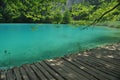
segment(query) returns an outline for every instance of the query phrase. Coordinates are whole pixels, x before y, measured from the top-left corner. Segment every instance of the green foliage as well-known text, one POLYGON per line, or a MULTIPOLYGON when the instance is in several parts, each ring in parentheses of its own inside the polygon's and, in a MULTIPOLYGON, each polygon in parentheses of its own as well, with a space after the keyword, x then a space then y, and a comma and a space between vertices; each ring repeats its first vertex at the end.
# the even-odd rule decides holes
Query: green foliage
MULTIPOLYGON (((69 9, 66 7, 66 2, 67 0, 33 0, 0 0, 0 22, 3 23, 9 23, 7 22, 14 23, 54 23, 58 24, 62 23, 66 24, 69 23, 84 24, 88 24, 89 21, 92 21, 99 17, 102 14, 109 9, 111 9, 114 5, 118 3, 118 0, 90 0, 83 3, 71 5, 73 6, 69 9), (65 9, 67 8, 67 10, 65 9)), ((120 19, 120 6, 113 11, 108 14, 104 17, 103 17, 102 21, 119 21, 120 19)))
POLYGON ((0 22, 2 22, 2 18, 3 20, 2 15, 2 14, 0 14, 0 22))
POLYGON ((75 20, 87 20, 89 17, 89 15, 91 11, 93 8, 93 6, 91 5, 87 6, 82 4, 76 4, 72 6, 71 12, 72 16, 74 19, 75 20))
MULTIPOLYGON (((97 3, 93 0, 92 1, 88 0, 90 1, 90 4, 84 4, 86 3, 82 4, 76 4, 72 6, 72 11, 71 9, 73 19, 76 20, 78 24, 82 23, 77 21, 80 21, 79 20, 83 21, 87 21, 85 22, 88 23, 88 21, 92 21, 98 18, 99 17, 105 12, 109 10, 118 3, 117 0, 99 0, 97 3)), ((120 13, 119 15, 120 11, 120 7, 117 8, 109 13, 110 14, 107 14, 103 17, 101 21, 119 21, 120 19, 120 13)), ((81 24, 86 24, 84 22, 81 24)))
POLYGON ((0 7, 0 22, 4 21, 3 20, 2 9, 0 7))
POLYGON ((75 24, 80 25, 87 25, 91 23, 92 23, 92 21, 86 20, 79 20, 75 21, 76 20, 72 21, 71 20, 71 24, 77 25, 75 24))
MULTIPOLYGON (((117 5, 117 2, 114 2, 110 3, 104 2, 104 3, 100 5, 100 7, 91 14, 90 13, 89 19, 91 20, 95 20, 96 19, 102 14, 106 11, 107 11, 112 8, 116 3, 117 5)), ((102 20, 102 21, 109 20, 118 20, 114 17, 117 16, 118 16, 120 11, 119 9, 115 9, 115 10, 106 15, 102 20)))
POLYGON ((71 16, 70 12, 68 10, 64 12, 64 15, 62 23, 65 24, 70 23, 72 19, 71 16))
POLYGON ((46 23, 52 23, 54 20, 54 16, 57 14, 53 14, 57 11, 58 8, 60 12, 61 9, 62 11, 62 7, 59 7, 58 4, 62 4, 64 5, 66 1, 67 0, 58 0, 60 1, 56 0, 33 0, 35 1, 31 0, 1 0, 0 2, 3 4, 0 7, 0 22, 26 22, 30 23, 28 22, 46 23), (1 20, 2 17, 5 20, 1 20), (6 5, 3 5, 4 4, 6 5))
POLYGON ((52 23, 58 23, 58 24, 62 22, 63 18, 63 16, 61 12, 59 11, 58 10, 54 16, 54 22, 52 23))
POLYGON ((52 23, 54 18, 54 17, 50 15, 46 15, 44 23, 52 23))

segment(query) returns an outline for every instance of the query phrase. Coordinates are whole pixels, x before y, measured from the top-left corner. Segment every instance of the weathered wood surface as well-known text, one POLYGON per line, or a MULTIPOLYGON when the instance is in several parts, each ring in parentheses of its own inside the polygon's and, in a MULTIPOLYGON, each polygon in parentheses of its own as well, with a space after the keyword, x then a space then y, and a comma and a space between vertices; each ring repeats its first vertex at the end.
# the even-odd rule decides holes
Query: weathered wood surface
POLYGON ((55 59, 47 60, 31 64, 27 64, 20 67, 18 67, 4 71, 1 70, 0 73, 0 80, 120 80, 120 50, 118 49, 114 49, 100 48, 96 48, 98 49, 93 49, 88 51, 82 52, 84 53, 79 53, 63 57, 55 59))

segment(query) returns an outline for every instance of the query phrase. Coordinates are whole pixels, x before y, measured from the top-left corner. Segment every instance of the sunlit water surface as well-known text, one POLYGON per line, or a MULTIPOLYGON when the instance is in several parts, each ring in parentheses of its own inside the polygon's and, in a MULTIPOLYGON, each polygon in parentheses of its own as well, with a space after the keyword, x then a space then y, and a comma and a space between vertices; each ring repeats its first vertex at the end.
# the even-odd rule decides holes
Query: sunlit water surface
POLYGON ((19 66, 23 64, 28 63, 36 62, 40 60, 50 59, 56 57, 64 56, 65 55, 79 52, 84 50, 87 49, 98 47, 98 46, 116 42, 120 41, 120 29, 114 29, 100 26, 93 27, 95 28, 91 27, 88 29, 82 30, 82 29, 84 26, 77 27, 73 25, 68 25, 46 24, 0 24, 0 68, 8 68, 16 66, 19 66))

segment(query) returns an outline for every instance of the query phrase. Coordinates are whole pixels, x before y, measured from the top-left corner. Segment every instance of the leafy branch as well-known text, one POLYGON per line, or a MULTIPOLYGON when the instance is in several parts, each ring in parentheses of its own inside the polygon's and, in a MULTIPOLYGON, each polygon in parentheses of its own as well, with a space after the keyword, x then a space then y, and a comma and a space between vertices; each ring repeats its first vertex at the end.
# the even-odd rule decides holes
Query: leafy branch
POLYGON ((117 4, 109 10, 103 13, 100 17, 96 19, 89 25, 83 28, 84 29, 85 29, 91 26, 92 25, 93 25, 99 22, 105 15, 109 13, 115 9, 119 6, 120 6, 120 2, 119 0, 118 4, 117 4))

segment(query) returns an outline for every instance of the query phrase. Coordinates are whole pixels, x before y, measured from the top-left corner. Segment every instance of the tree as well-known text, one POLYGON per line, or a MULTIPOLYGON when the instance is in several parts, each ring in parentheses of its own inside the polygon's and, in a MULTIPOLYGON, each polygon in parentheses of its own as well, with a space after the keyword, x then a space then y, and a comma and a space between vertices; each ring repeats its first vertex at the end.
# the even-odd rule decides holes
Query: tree
POLYGON ((99 16, 101 17, 96 18, 92 23, 82 29, 85 29, 91 26, 91 25, 95 25, 97 23, 106 15, 114 10, 120 6, 120 0, 117 0, 117 4, 113 6, 113 7, 106 11, 101 15, 99 16))
POLYGON ((61 12, 59 11, 58 10, 54 16, 54 23, 58 23, 58 24, 62 22, 63 18, 63 16, 61 12))
POLYGON ((75 4, 72 6, 71 13, 74 20, 88 20, 89 19, 89 15, 91 12, 91 10, 95 7, 91 5, 87 6, 89 5, 79 4, 75 4))
POLYGON ((53 12, 57 10, 55 9, 57 5, 61 3, 64 4, 65 4, 65 1, 67 0, 58 0, 60 1, 56 0, 33 0, 35 1, 31 0, 0 0, 0 19, 3 19, 1 20, 0 21, 3 22, 34 22, 36 23, 43 22, 47 23, 45 22, 52 22, 55 14, 53 12))
POLYGON ((71 15, 69 11, 67 9, 64 13, 63 19, 62 23, 65 24, 66 24, 70 23, 72 18, 71 19, 71 15))
POLYGON ((93 25, 99 22, 105 15, 109 13, 115 9, 119 6, 120 6, 120 0, 118 0, 118 3, 113 7, 107 11, 102 14, 101 16, 94 20, 95 21, 91 24, 89 25, 93 25))

